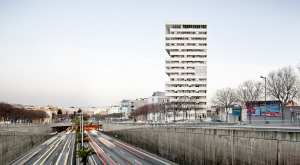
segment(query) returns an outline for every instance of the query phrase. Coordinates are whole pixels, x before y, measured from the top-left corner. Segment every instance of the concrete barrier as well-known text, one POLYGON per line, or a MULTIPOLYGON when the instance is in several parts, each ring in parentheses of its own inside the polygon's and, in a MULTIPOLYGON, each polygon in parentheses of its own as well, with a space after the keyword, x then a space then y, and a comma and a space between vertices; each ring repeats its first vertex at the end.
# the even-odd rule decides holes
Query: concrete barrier
POLYGON ((52 126, 49 124, 0 124, 0 130, 11 131, 23 132, 40 133, 42 134, 54 132, 54 129, 50 127, 52 126))
POLYGON ((300 132, 268 131, 260 131, 224 128, 202 127, 148 127, 131 129, 115 130, 106 131, 104 133, 114 138, 118 139, 174 162, 180 164, 192 165, 209 164, 234 164, 238 165, 245 164, 292 164, 299 164, 300 160, 300 132))
POLYGON ((4 165, 12 161, 25 153, 31 149, 35 147, 53 136, 54 135, 39 134, 22 132, 2 131, 0 131, 0 165, 4 165))

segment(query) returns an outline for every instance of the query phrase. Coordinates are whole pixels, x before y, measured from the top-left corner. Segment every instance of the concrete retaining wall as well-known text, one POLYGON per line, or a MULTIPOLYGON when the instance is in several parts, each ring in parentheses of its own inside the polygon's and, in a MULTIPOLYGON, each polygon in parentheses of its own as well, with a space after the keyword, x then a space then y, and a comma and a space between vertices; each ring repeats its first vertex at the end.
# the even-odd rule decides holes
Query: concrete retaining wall
POLYGON ((24 132, 39 133, 43 134, 47 133, 51 133, 54 132, 54 128, 53 127, 52 129, 50 124, 0 124, 0 130, 11 131, 24 132))
POLYGON ((238 123, 206 123, 188 124, 153 124, 135 123, 102 123, 103 125, 103 129, 104 131, 111 130, 127 129, 132 128, 140 128, 157 127, 179 127, 181 128, 195 126, 203 126, 201 127, 208 126, 236 126, 240 124, 238 123))
POLYGON ((21 132, 17 132, 1 131, 0 134, 0 165, 4 165, 17 158, 31 149, 35 147, 53 136, 54 135, 48 135, 31 133, 21 132))
POLYGON ((146 128, 141 128, 121 130, 115 130, 104 132, 106 134, 112 137, 117 137, 117 139, 121 140, 150 152, 179 164, 193 165, 206 164, 234 164, 238 165, 245 164, 268 164, 272 165, 277 164, 299 164, 300 160, 300 132, 286 132, 264 131, 241 130, 213 128, 209 127, 205 128, 171 127, 150 127, 146 128))

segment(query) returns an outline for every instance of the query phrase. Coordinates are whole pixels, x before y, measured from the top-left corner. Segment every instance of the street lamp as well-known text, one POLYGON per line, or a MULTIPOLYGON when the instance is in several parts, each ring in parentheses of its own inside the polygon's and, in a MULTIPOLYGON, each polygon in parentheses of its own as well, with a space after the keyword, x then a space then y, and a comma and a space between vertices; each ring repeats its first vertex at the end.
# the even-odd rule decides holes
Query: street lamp
POLYGON ((260 76, 261 79, 262 77, 265 81, 265 125, 266 123, 266 77, 260 76))
POLYGON ((83 148, 83 131, 84 133, 83 128, 83 108, 82 111, 82 150, 83 148))

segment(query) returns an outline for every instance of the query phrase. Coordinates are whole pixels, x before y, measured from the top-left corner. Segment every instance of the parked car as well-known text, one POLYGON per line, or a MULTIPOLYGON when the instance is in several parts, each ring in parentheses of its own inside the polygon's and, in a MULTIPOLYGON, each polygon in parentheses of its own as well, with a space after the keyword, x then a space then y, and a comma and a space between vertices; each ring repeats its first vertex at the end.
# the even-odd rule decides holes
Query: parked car
POLYGON ((174 124, 178 122, 177 120, 172 120, 168 123, 173 123, 174 124))
POLYGON ((197 119, 192 122, 194 123, 199 123, 204 122, 202 120, 198 119, 197 119))
POLYGON ((194 123, 194 120, 186 120, 185 123, 194 123))
POLYGON ((179 121, 178 121, 174 124, 183 124, 185 122, 179 121))
POLYGON ((220 120, 211 120, 208 122, 223 122, 220 120))

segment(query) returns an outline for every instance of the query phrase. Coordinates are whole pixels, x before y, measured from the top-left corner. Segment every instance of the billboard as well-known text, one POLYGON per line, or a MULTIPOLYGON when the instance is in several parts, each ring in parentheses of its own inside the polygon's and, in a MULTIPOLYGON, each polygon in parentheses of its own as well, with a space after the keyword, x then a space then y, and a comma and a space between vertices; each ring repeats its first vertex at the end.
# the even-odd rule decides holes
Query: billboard
MULTIPOLYGON (((248 103, 247 106, 247 114, 249 114, 249 109, 251 109, 251 114, 254 115, 265 115, 265 102, 263 101, 255 101, 252 103, 248 103)), ((280 102, 278 101, 267 101, 266 104, 266 112, 267 116, 280 116, 280 102)), ((236 107, 232 109, 232 115, 240 115, 240 108, 236 108, 236 107)))

